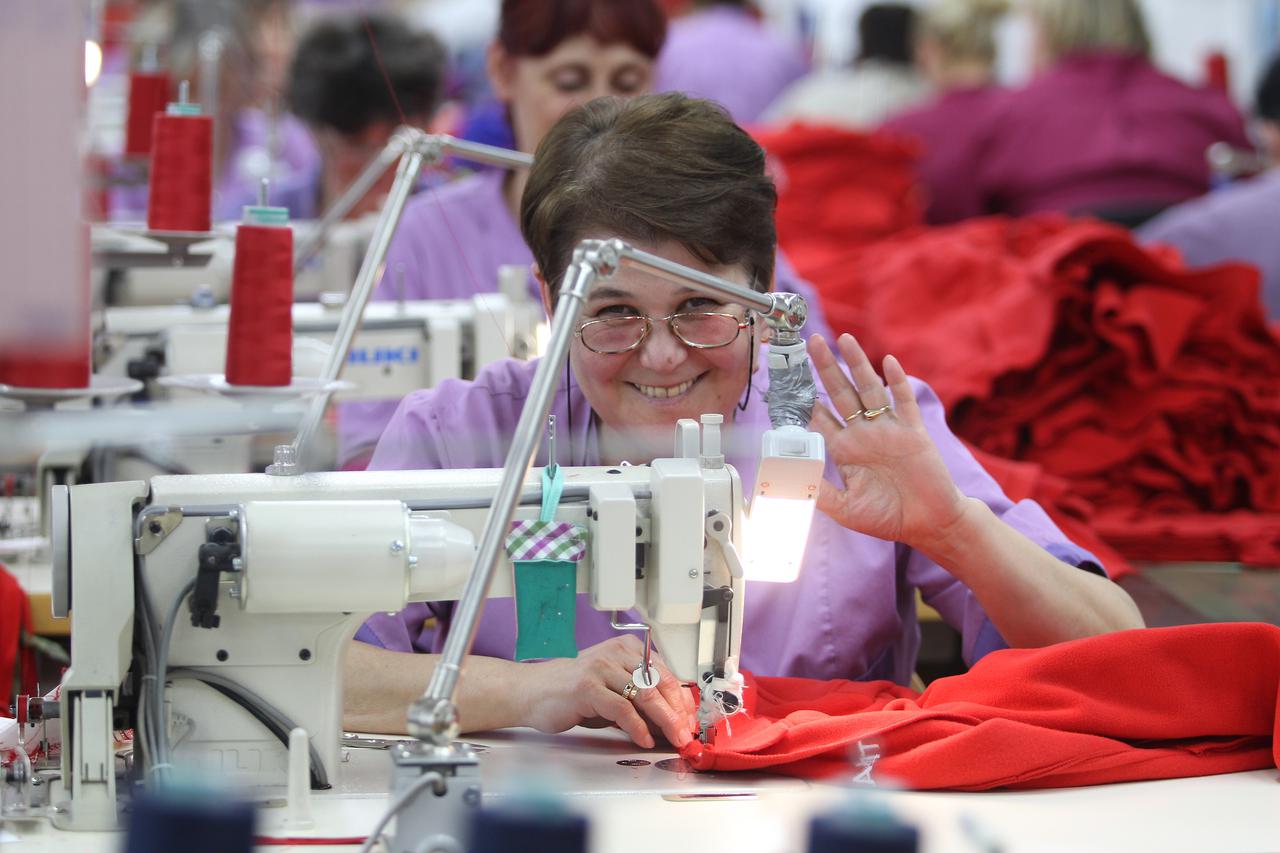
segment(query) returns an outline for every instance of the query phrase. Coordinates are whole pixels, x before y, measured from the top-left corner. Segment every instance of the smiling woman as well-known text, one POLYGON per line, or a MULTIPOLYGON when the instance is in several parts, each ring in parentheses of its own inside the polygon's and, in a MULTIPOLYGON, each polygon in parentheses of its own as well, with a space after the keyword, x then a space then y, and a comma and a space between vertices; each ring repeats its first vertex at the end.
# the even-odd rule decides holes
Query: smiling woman
MULTIPOLYGON (((1005 626, 1025 645, 1132 624, 1109 608, 1106 580, 1093 557, 1068 541, 1035 503, 1012 504, 947 428, 942 407, 929 389, 886 362, 887 390, 850 338, 840 344, 858 386, 856 391, 825 345, 815 340, 810 349, 833 398, 814 415, 832 450, 821 504, 832 514, 815 516, 798 582, 787 584, 748 583, 741 665, 758 674, 909 681, 919 641, 915 615, 916 591, 961 632, 967 661, 1006 645, 1005 626), (998 623, 983 608, 988 600, 1000 606, 998 623), (981 600, 960 576, 985 589, 981 600)), ((543 299, 550 311, 574 246, 580 239, 617 237, 653 254, 764 291, 773 283, 775 193, 759 146, 712 103, 669 94, 593 101, 560 120, 540 145, 522 202, 521 225, 539 268, 543 299)), ((754 483, 762 434, 769 428, 766 375, 753 376, 760 339, 743 306, 714 300, 639 270, 624 268, 591 291, 570 350, 570 366, 550 408, 559 426, 559 464, 644 464, 670 453, 674 422, 712 412, 724 415, 724 454, 746 483, 754 483)), ((657 688, 635 691, 629 677, 641 654, 640 641, 612 630, 610 614, 594 611, 584 595, 575 607, 577 658, 513 664, 516 619, 510 599, 486 602, 456 699, 465 731, 524 725, 555 732, 600 718, 618 724, 637 744, 652 746, 654 730, 678 746, 690 740, 690 695, 665 676, 657 688)), ((473 382, 451 381, 405 398, 377 446, 371 469, 501 467, 538 365, 505 360, 485 368, 473 382)), ((358 633, 347 658, 346 726, 364 731, 403 731, 406 706, 423 692, 450 626, 453 606, 436 602, 370 618, 358 633)))

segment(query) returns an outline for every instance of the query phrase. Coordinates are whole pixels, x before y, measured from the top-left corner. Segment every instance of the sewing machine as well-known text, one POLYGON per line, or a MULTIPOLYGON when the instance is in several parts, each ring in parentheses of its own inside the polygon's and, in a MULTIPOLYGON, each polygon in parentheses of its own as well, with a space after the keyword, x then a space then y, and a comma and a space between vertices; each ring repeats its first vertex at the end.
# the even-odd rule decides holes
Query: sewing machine
MULTIPOLYGON (((289 477, 264 475, 178 476, 60 488, 53 499, 54 611, 72 618, 72 664, 62 682, 62 787, 67 800, 54 823, 68 829, 104 829, 116 826, 116 778, 111 731, 136 724, 141 661, 133 654, 141 606, 160 616, 177 612, 168 649, 167 723, 176 767, 202 770, 245 786, 284 785, 290 755, 284 743, 229 694, 246 691, 309 733, 313 760, 333 784, 341 774, 342 662, 349 641, 369 612, 397 610, 410 600, 452 600, 461 594, 501 471, 500 470, 317 473, 289 477), (178 607, 193 579, 191 606, 178 607)), ((685 455, 631 468, 565 468, 565 490, 556 519, 584 524, 590 533, 587 554, 577 569, 577 587, 598 610, 635 611, 677 678, 704 687, 703 723, 739 703, 741 679, 737 675, 745 584, 737 551, 743 518, 743 489, 735 471, 718 460, 718 425, 706 423, 699 452, 687 421, 681 425, 685 455)), ((527 479, 517 518, 536 517, 540 495, 527 479)), ((488 596, 512 596, 510 569, 497 573, 488 596)))

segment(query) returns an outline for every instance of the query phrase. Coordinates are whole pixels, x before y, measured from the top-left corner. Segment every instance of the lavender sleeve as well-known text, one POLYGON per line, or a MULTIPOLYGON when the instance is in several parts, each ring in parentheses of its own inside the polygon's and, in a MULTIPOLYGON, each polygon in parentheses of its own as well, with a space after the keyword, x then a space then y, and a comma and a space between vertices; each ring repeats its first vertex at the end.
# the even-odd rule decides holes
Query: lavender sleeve
MULTIPOLYGON (((1013 503, 946 424, 944 408, 934 392, 923 382, 913 378, 912 382, 927 428, 957 485, 964 494, 982 500, 1003 521, 1029 538, 1059 560, 1082 569, 1106 576, 1101 563, 1094 555, 1070 541, 1037 503, 1028 499, 1013 503)), ((905 573, 909 583, 919 589, 925 602, 938 611, 946 622, 961 632, 963 658, 969 666, 991 651, 1007 647, 1007 643, 990 620, 972 591, 947 571, 914 549, 899 548, 899 561, 905 561, 905 573)))

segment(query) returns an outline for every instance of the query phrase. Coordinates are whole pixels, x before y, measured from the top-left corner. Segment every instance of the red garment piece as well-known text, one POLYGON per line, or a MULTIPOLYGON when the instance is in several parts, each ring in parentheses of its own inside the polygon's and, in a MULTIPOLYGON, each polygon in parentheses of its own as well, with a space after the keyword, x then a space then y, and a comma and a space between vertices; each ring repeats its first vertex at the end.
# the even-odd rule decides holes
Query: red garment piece
POLYGON ((1085 499, 1094 512, 1048 507, 1056 522, 1073 515, 1107 535, 1122 554, 1135 559, 1189 559, 1197 552, 1264 565, 1280 565, 1280 540, 1273 533, 1280 520, 1280 339, 1268 328, 1259 299, 1257 271, 1238 263, 1187 271, 1171 252, 1144 250, 1125 230, 1100 223, 1044 215, 1022 220, 984 219, 946 228, 913 231, 845 252, 824 267, 805 271, 820 290, 832 329, 855 333, 874 361, 893 351, 910 372, 928 381, 947 406, 954 432, 989 454, 1037 465, 1069 484, 1070 500, 1085 499))
POLYGON ((34 658, 29 649, 24 648, 22 642, 22 631, 30 632, 32 627, 30 608, 26 594, 15 577, 0 563, 0 684, 4 684, 0 691, 0 715, 6 715, 16 666, 21 663, 19 683, 23 692, 34 692, 35 674, 34 658))
POLYGON ((914 169, 919 147, 913 142, 886 135, 869 135, 833 127, 797 123, 780 128, 755 129, 754 136, 768 154, 770 171, 775 178, 779 196, 776 217, 779 243, 801 276, 808 279, 808 268, 852 248, 921 224, 925 199, 915 184, 914 169))
POLYGON ((692 742, 681 752, 698 770, 770 770, 796 776, 902 785, 909 788, 968 790, 1050 788, 1217 774, 1277 765, 1277 694, 1280 683, 1280 628, 1263 624, 1225 623, 1117 632, 1038 649, 1001 650, 984 657, 967 674, 938 680, 920 694, 889 682, 820 681, 784 678, 747 678, 746 712, 721 724, 713 745, 692 742))

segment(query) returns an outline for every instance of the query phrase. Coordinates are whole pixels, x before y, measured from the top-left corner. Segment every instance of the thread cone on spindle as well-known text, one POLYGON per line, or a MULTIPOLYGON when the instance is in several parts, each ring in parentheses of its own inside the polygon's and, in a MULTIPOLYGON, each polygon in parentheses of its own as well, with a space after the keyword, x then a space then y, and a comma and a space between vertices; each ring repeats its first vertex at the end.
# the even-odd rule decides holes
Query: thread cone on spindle
POLYGON ((225 375, 228 384, 247 386, 288 386, 292 380, 293 242, 285 208, 246 207, 245 222, 238 226, 235 243, 225 375))
POLYGON ((143 157, 150 155, 155 114, 164 112, 169 96, 170 81, 168 75, 162 72, 138 71, 130 74, 124 155, 128 156, 143 157))
POLYGON ((213 123, 211 117, 199 114, 199 107, 192 104, 170 104, 166 112, 156 114, 153 119, 151 165, 147 225, 152 231, 184 232, 207 232, 211 226, 212 162, 213 123))

